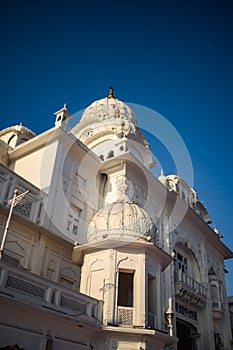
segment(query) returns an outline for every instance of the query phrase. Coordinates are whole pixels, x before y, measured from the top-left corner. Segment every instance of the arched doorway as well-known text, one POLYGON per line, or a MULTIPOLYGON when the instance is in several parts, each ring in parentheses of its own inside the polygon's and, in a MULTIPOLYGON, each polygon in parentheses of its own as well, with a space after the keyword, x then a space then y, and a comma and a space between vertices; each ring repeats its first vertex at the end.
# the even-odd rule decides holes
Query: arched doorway
POLYGON ((190 324, 185 322, 178 319, 176 323, 177 333, 178 342, 177 345, 177 350, 196 350, 195 337, 196 334, 197 336, 197 332, 195 328, 190 324))

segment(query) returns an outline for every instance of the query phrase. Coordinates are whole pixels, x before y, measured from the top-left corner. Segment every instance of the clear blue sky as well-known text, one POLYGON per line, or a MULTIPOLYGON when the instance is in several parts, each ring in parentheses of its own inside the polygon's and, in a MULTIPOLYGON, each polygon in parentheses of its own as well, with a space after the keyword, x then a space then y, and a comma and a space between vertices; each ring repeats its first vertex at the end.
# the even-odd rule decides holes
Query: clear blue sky
MULTIPOLYGON (((186 1, 147 0, 141 1, 78 1, 72 0, 24 1, 1 0, 0 5, 0 31, 1 43, 0 68, 1 90, 0 98, 1 106, 0 128, 20 123, 39 133, 53 126, 54 122, 53 113, 66 102, 70 112, 74 113, 84 108, 94 100, 106 96, 110 85, 114 86, 115 96, 121 100, 146 106, 159 112, 173 124, 182 137, 190 153, 194 169, 194 188, 210 212, 213 222, 224 236, 223 242, 233 249, 232 228, 232 188, 231 179, 233 171, 232 157, 233 143, 232 131, 233 97, 233 6, 232 1, 186 1)), ((230 273, 227 277, 228 294, 233 295, 233 261, 225 264, 230 273)), ((166 173, 174 172, 173 168, 169 169, 164 159, 166 173)))

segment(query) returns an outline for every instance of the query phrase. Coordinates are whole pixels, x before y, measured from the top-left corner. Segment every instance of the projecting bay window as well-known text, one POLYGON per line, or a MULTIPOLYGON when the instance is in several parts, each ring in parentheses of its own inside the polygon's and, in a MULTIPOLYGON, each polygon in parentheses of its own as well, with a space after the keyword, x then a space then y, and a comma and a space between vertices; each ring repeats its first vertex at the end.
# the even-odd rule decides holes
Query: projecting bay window
POLYGON ((134 297, 133 293, 134 289, 134 272, 126 272, 121 271, 119 272, 118 287, 118 297, 117 301, 118 309, 118 321, 120 325, 125 325, 132 326, 133 324, 133 301, 134 297))

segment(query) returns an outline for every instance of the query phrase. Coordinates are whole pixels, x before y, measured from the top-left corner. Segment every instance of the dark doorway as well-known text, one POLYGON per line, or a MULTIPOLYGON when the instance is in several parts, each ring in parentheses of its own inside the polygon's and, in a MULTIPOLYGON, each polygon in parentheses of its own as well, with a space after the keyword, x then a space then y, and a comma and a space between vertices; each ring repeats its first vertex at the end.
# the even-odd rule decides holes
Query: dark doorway
POLYGON ((132 273, 119 272, 119 276, 118 295, 118 306, 131 307, 133 307, 133 286, 134 274, 132 273))
POLYGON ((177 349, 180 350, 195 350, 195 347, 194 340, 191 335, 191 331, 189 326, 184 323, 177 321, 177 338, 179 339, 177 345, 177 349))

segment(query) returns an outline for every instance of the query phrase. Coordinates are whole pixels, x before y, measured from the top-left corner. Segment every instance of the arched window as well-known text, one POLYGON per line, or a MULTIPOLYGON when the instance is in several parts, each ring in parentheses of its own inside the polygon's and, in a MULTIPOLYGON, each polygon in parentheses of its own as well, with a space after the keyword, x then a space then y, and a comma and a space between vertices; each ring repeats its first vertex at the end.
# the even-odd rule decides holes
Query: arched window
MULTIPOLYGON (((201 283, 201 275, 199 265, 196 257, 192 250, 187 247, 187 244, 184 244, 180 242, 177 242, 174 248, 174 264, 175 270, 176 272, 181 271, 180 273, 187 275, 189 277, 199 283, 201 283)), ((191 279, 190 282, 191 284, 191 279)))

